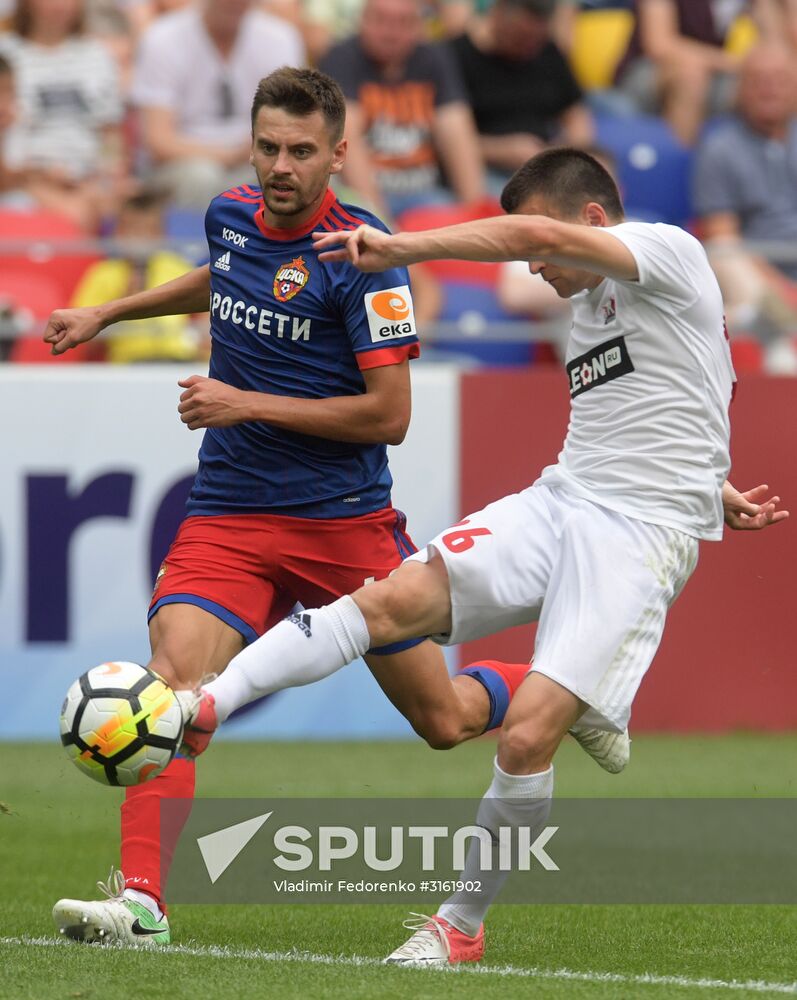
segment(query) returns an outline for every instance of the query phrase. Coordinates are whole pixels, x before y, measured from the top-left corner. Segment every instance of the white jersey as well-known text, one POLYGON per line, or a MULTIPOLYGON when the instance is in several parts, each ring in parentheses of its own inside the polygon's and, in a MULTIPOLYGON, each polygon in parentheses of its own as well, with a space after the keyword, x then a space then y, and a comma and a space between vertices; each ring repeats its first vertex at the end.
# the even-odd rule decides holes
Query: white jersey
POLYGON ((627 222, 606 229, 628 247, 637 262, 639 281, 604 280, 595 288, 572 297, 573 323, 565 357, 572 400, 567 437, 556 464, 544 469, 538 482, 561 488, 630 517, 674 528, 701 539, 720 540, 724 521, 720 490, 730 468, 728 411, 734 379, 720 291, 701 244, 685 231, 670 225, 627 222))

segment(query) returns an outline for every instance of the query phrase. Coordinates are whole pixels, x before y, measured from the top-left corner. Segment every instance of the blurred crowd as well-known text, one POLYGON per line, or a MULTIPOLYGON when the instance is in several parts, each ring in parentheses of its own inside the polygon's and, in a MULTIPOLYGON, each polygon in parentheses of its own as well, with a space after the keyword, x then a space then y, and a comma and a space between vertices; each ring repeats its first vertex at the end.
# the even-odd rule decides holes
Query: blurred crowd
MULTIPOLYGON (((45 360, 34 338, 22 336, 56 305, 89 304, 168 280, 202 260, 202 219, 207 202, 224 188, 253 181, 249 155, 249 108, 258 80, 280 66, 314 64, 337 79, 346 95, 349 153, 338 196, 374 209, 395 227, 424 228, 498 213, 500 187, 527 158, 549 145, 573 144, 595 153, 617 175, 631 217, 684 224, 704 240, 723 289, 737 366, 797 375, 797 0, 261 0, 0 0, 0 359, 45 360)), ((566 305, 523 265, 473 266, 442 262, 413 273, 418 319, 451 331, 434 343, 438 354, 501 363, 555 360, 566 305), (508 334, 506 343, 472 337, 481 329, 509 330, 518 318, 538 324, 548 348, 508 334)), ((121 362, 195 358, 207 351, 206 321, 189 318, 115 332, 95 356, 121 362)))

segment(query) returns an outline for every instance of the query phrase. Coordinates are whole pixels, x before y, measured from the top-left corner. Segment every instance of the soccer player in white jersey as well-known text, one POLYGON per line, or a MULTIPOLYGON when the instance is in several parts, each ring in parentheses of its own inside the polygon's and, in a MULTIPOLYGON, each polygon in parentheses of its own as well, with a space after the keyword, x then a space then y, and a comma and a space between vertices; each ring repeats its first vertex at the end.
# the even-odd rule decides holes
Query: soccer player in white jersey
MULTIPOLYGON (((500 499, 437 536, 424 550, 408 558, 393 575, 309 614, 313 628, 302 630, 288 618, 237 656, 222 676, 185 701, 198 728, 205 729, 259 694, 332 673, 373 645, 426 634, 445 644, 465 641, 539 619, 534 664, 512 701, 500 733, 493 777, 477 816, 480 826, 545 827, 553 789, 553 755, 575 721, 608 733, 624 732, 634 696, 660 642, 667 611, 696 566, 699 540, 720 540, 724 521, 734 529, 759 529, 788 517, 764 485, 741 494, 729 484, 729 417, 734 381, 719 289, 700 243, 685 231, 669 225, 625 222, 617 187, 603 167, 586 152, 553 148, 531 159, 507 184, 501 202, 510 215, 427 232, 389 235, 365 225, 351 234, 317 234, 323 260, 347 260, 366 272, 448 257, 485 261, 523 259, 573 305, 573 322, 566 363, 572 406, 566 441, 557 461, 523 492, 500 499)), ((480 896, 454 895, 434 915, 409 926, 416 932, 387 961, 432 964, 479 960, 484 950, 483 918, 507 873, 479 871, 470 855, 462 879, 481 878, 480 896)))

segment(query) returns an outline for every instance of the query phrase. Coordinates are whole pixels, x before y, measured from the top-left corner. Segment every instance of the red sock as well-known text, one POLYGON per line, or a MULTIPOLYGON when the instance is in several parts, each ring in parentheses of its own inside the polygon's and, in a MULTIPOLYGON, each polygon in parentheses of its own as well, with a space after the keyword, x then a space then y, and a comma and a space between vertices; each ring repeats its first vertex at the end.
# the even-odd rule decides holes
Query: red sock
POLYGON ((460 672, 473 677, 483 685, 490 700, 490 715, 484 731, 488 731, 501 725, 512 698, 531 667, 528 663, 518 664, 511 664, 493 660, 481 660, 465 666, 460 672))
POLYGON ((124 874, 126 887, 146 892, 154 897, 162 907, 162 883, 169 869, 178 837, 189 815, 195 791, 195 763, 191 759, 176 757, 157 777, 140 785, 127 788, 125 800, 121 807, 121 869, 124 874), (185 799, 185 809, 169 813, 175 819, 161 837, 160 806, 163 799, 185 799))

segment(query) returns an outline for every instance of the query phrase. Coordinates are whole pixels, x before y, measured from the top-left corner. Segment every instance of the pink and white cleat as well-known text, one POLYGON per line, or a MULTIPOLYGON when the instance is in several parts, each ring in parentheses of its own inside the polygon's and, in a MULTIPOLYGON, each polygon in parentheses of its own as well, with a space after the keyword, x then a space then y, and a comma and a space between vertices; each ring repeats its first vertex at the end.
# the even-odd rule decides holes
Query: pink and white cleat
POLYGON ((181 706, 184 721, 183 738, 179 751, 182 755, 192 758, 197 757, 206 750, 219 724, 215 708, 215 698, 201 687, 195 690, 182 690, 174 692, 181 706))
POLYGON ((484 953, 484 925, 480 926, 478 934, 474 937, 470 937, 439 916, 427 916, 422 914, 412 913, 410 919, 403 921, 403 927, 414 932, 411 937, 384 960, 384 964, 397 964, 409 966, 447 965, 465 962, 476 962, 482 960, 484 953))

